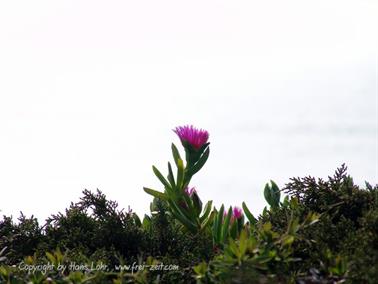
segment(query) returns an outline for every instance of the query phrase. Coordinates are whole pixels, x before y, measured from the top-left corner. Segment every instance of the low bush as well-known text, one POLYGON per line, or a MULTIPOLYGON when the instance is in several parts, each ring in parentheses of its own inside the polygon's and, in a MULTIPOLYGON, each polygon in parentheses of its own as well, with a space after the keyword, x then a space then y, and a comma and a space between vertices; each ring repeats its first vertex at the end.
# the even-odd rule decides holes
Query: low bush
POLYGON ((64 212, 53 215, 42 225, 33 217, 20 216, 16 221, 5 215, 0 221, 0 283, 228 283, 378 283, 378 186, 366 183, 365 188, 360 188, 347 173, 347 168, 343 165, 327 180, 310 177, 291 179, 282 190, 272 181, 264 187, 264 196, 268 204, 259 216, 253 216, 245 203, 240 207, 214 207, 211 200, 203 204, 195 188, 189 186, 191 179, 205 164, 209 156, 208 132, 190 127, 182 127, 176 129, 185 151, 185 163, 176 146, 172 144, 172 154, 177 170, 174 176, 172 165, 168 162, 168 173, 166 177, 154 166, 153 171, 163 185, 163 191, 144 188, 147 193, 153 196, 150 206, 150 213, 141 218, 131 210, 126 211, 118 208, 118 203, 107 199, 101 191, 92 192, 84 189, 81 199, 71 204, 64 212))

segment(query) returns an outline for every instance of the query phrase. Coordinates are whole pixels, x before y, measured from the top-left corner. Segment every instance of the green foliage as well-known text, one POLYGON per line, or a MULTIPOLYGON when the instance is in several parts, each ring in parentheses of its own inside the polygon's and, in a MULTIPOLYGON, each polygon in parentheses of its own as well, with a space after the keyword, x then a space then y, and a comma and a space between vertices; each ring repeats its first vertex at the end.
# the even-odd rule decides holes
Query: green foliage
POLYGON ((274 209, 278 208, 278 207, 280 203, 280 192, 279 188, 275 182, 271 180, 270 183, 271 184, 267 183, 264 189, 264 196, 269 205, 274 209))
POLYGON ((225 212, 223 203, 219 211, 214 208, 213 213, 214 219, 212 225, 212 229, 213 243, 216 248, 222 248, 227 242, 229 238, 236 239, 239 235, 244 226, 244 216, 238 219, 234 219, 232 207, 231 207, 225 212))
POLYGON ((375 283, 373 275, 377 275, 378 271, 378 231, 377 227, 378 204, 377 199, 378 187, 367 184, 366 189, 361 189, 353 183, 353 179, 346 174, 346 168, 343 164, 327 181, 311 177, 299 178, 293 178, 283 190, 299 203, 291 205, 287 202, 277 210, 270 211, 261 217, 262 220, 269 220, 278 231, 282 231, 283 226, 288 222, 288 217, 291 213, 297 216, 304 216, 310 212, 319 213, 319 219, 317 223, 307 228, 300 233, 300 240, 294 243, 295 257, 299 257, 303 260, 292 268, 296 270, 308 272, 310 278, 323 279, 344 279, 350 283, 375 283))
POLYGON ((243 202, 242 205, 242 207, 247 218, 251 225, 255 225, 257 222, 257 220, 250 211, 245 202, 243 202))
POLYGON ((155 197, 167 202, 170 211, 173 217, 177 219, 187 230, 194 234, 201 230, 204 230, 211 221, 211 213, 212 201, 208 201, 202 214, 202 202, 198 195, 195 191, 189 195, 186 190, 192 177, 203 167, 207 160, 210 152, 209 147, 209 143, 204 144, 200 149, 196 150, 189 144, 185 146, 186 156, 186 166, 184 163, 176 146, 172 142, 172 153, 177 169, 177 174, 175 178, 171 164, 168 161, 168 172, 167 179, 154 165, 152 168, 155 175, 164 186, 164 193, 150 188, 144 187, 145 192, 155 197))
MULTIPOLYGON (((202 202, 194 197, 190 200, 200 225, 195 232, 188 230, 174 212, 166 199, 156 196, 151 203, 151 212, 141 219, 131 211, 119 210, 116 202, 108 200, 101 191, 93 192, 85 190, 79 202, 73 203, 64 212, 53 215, 41 226, 34 217, 27 218, 23 214, 15 221, 10 217, 4 216, 0 222, 0 283, 202 283, 375 283, 378 270, 378 186, 374 187, 367 183, 365 190, 358 187, 346 173, 346 169, 343 165, 335 174, 326 181, 309 177, 293 179, 281 190, 272 182, 265 187, 264 194, 269 205, 258 217, 253 216, 246 204, 242 205, 247 222, 242 218, 235 220, 232 216, 232 208, 225 209, 223 205, 217 211, 210 202, 202 206, 202 202), (50 269, 30 271, 20 268, 21 264, 32 268, 50 264, 50 269), (175 264, 179 269, 171 270, 152 270, 148 268, 175 264), (65 271, 57 269, 63 265, 67 266, 65 271), (281 198, 282 191, 288 195, 281 198)), ((185 180, 185 176, 174 176, 169 164, 167 182, 171 185, 185 180)), ((173 150, 176 165, 180 163, 180 155, 173 150)))
POLYGON ((44 241, 45 237, 42 233, 42 229, 39 225, 38 220, 32 216, 28 219, 21 211, 21 214, 17 221, 18 222, 13 222, 12 217, 3 216, 3 218, 0 222, 0 249, 2 252, 2 260, 7 263, 11 262, 15 262, 20 259, 27 255, 32 255, 35 251, 40 243, 44 241))
MULTIPOLYGON (((139 252, 140 248, 144 250, 147 248, 147 240, 141 226, 139 218, 136 218, 136 214, 117 209, 118 205, 116 202, 107 200, 105 195, 99 190, 95 193, 85 190, 79 203, 73 204, 66 211, 66 215, 62 214, 54 215, 48 219, 45 228, 45 234, 48 240, 47 247, 51 249, 59 246, 69 250, 74 250, 78 248, 86 255, 91 255, 99 249, 103 249, 109 251, 113 250, 118 252, 125 258, 134 258, 139 252)), ((116 260, 112 258, 112 263, 116 260)))

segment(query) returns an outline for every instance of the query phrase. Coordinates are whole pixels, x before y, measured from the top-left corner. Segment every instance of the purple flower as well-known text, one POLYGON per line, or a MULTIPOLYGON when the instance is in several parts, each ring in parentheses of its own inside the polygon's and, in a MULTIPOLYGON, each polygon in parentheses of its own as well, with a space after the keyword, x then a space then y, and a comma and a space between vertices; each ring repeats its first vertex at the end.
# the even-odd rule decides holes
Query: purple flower
POLYGON ((236 219, 240 219, 243 215, 242 209, 236 206, 233 208, 233 217, 236 219))
POLYGON ((188 126, 181 126, 177 127, 173 130, 179 137, 185 148, 184 142, 189 143, 194 149, 199 150, 203 145, 207 143, 209 137, 209 133, 205 130, 201 129, 198 129, 191 125, 192 126, 186 125, 188 126))
POLYGON ((184 190, 187 195, 191 197, 193 194, 193 193, 197 193, 196 189, 194 188, 196 187, 188 188, 190 187, 186 187, 185 190, 184 190))
MULTIPOLYGON (((236 220, 242 218, 243 214, 243 213, 242 209, 236 206, 234 208, 233 206, 232 214, 230 220, 231 224, 236 220)), ((223 214, 222 222, 224 222, 228 214, 227 210, 226 212, 225 210, 223 214)))

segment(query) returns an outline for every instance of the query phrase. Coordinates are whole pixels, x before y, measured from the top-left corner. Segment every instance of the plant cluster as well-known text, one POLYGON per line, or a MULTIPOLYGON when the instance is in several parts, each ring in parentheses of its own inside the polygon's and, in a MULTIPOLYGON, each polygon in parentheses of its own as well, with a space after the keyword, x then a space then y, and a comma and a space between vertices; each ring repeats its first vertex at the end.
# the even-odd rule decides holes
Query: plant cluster
POLYGON ((175 170, 169 161, 166 176, 153 165, 153 171, 162 184, 162 191, 145 187, 144 191, 153 196, 150 206, 150 213, 141 218, 131 210, 119 209, 117 202, 108 200, 102 192, 83 191, 83 196, 77 203, 72 203, 66 211, 52 216, 41 226, 33 216, 28 218, 22 214, 17 221, 5 215, 0 222, 0 283, 224 283, 378 283, 378 187, 366 183, 364 190, 355 184, 343 164, 328 181, 311 177, 294 178, 281 190, 273 180, 266 184, 263 193, 268 205, 259 216, 255 217, 244 201, 240 207, 220 205, 218 209, 211 200, 203 203, 196 188, 191 185, 192 178, 204 167, 210 153, 209 133, 191 126, 174 128, 186 153, 183 159, 174 143, 171 147, 175 170))

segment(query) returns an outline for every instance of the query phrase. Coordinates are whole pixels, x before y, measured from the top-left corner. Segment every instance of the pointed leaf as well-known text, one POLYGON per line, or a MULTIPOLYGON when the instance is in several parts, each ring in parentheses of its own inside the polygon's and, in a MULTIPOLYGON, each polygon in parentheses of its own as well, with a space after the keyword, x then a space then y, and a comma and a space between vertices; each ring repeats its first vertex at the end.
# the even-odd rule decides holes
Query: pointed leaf
POLYGON ((157 198, 167 201, 168 199, 167 195, 164 193, 148 188, 145 187, 143 188, 145 192, 157 198))
POLYGON ((265 199, 270 206, 272 206, 273 202, 272 204, 271 187, 270 189, 269 183, 266 183, 264 190, 264 195, 265 199))
POLYGON ((201 230, 205 229, 207 226, 211 224, 211 221, 212 223, 215 217, 215 213, 216 212, 212 211, 208 218, 203 219, 201 222, 201 230))
POLYGON ((233 222, 231 225, 230 231, 230 235, 232 239, 236 239, 238 232, 238 227, 237 222, 233 222))
POLYGON ((212 207, 212 200, 211 200, 207 202, 205 206, 203 215, 200 218, 200 222, 202 222, 207 218, 211 211, 212 207))
POLYGON ((180 209, 174 202, 170 201, 167 202, 169 203, 171 210, 172 214, 189 230, 194 233, 198 232, 197 231, 197 229, 196 225, 191 222, 191 220, 186 217, 180 209))
POLYGON ((170 162, 168 162, 168 174, 169 172, 167 179, 168 177, 168 181, 170 182, 172 188, 175 189, 176 186, 174 177, 172 169, 170 162))
POLYGON ((221 241, 227 240, 229 229, 229 225, 232 214, 232 208, 230 205, 230 207, 227 214, 222 227, 221 241))
POLYGON ((176 166, 178 166, 178 162, 179 158, 181 161, 181 158, 178 150, 174 143, 172 143, 171 147, 174 160, 176 164, 176 166))
POLYGON ((145 214, 143 220, 142 225, 145 230, 148 231, 151 229, 151 218, 149 216, 145 214))
POLYGON ((154 173, 157 177, 162 183, 165 186, 163 187, 170 188, 170 186, 168 182, 163 176, 158 169, 154 166, 152 166, 153 170, 154 173))
POLYGON ((195 174, 203 167, 207 160, 209 156, 210 152, 210 148, 207 148, 206 150, 200 158, 197 163, 190 168, 188 172, 189 175, 192 176, 195 174))
POLYGON ((183 214, 189 219, 193 221, 196 220, 196 221, 198 220, 198 216, 193 203, 192 199, 185 193, 182 196, 181 201, 185 203, 186 207, 186 208, 181 209, 181 207, 179 207, 183 214))
POLYGON ((182 190, 183 189, 184 171, 184 164, 182 159, 178 159, 177 164, 177 186, 178 190, 182 190))
POLYGON ((224 206, 223 203, 218 213, 218 217, 217 222, 218 220, 216 235, 217 233, 217 239, 220 240, 221 240, 222 227, 223 223, 224 206))
POLYGON ((197 193, 195 192, 193 192, 191 199, 192 199, 196 215, 196 217, 199 216, 202 211, 202 202, 199 197, 197 193))
POLYGON ((244 212, 250 223, 250 224, 255 225, 257 222, 257 220, 250 211, 245 203, 245 202, 242 203, 242 207, 244 211, 244 212))
POLYGON ((247 234, 245 230, 242 230, 240 234, 239 243, 239 250, 242 258, 245 254, 247 249, 248 243, 247 234))
POLYGON ((218 212, 215 207, 213 211, 214 215, 214 220, 212 228, 212 232, 214 243, 218 243, 219 241, 218 237, 217 239, 217 235, 219 220, 219 216, 218 212))
POLYGON ((278 207, 279 206, 280 196, 280 190, 276 183, 272 180, 271 181, 271 194, 272 200, 274 204, 274 207, 278 207))

